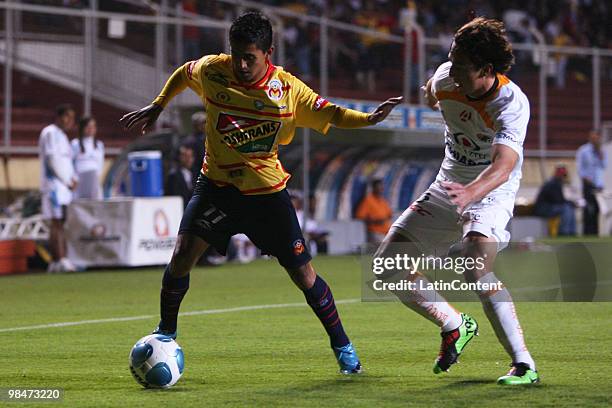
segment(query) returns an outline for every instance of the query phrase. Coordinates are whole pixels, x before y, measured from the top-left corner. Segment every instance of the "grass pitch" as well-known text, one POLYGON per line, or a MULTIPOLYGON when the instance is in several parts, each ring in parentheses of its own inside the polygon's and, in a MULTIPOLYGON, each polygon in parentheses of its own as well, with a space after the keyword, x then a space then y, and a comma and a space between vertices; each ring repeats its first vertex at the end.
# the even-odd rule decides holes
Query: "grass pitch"
MULTIPOLYGON (((495 379, 506 372, 510 361, 497 340, 478 303, 463 303, 455 306, 478 319, 482 334, 469 345, 459 364, 446 375, 436 376, 430 371, 439 346, 438 328, 398 303, 362 303, 350 300, 360 298, 360 265, 357 257, 318 257, 314 263, 320 274, 328 281, 340 303, 339 309, 345 328, 356 346, 366 371, 359 377, 341 377, 323 329, 304 301, 303 297, 275 261, 259 261, 252 264, 197 269, 192 273, 191 288, 182 306, 182 312, 216 309, 216 313, 180 317, 178 342, 184 348, 186 369, 179 383, 168 391, 145 390, 132 379, 128 369, 128 354, 135 341, 149 332, 156 326, 162 268, 148 270, 104 271, 67 275, 26 275, 0 278, 0 387, 62 387, 65 391, 62 407, 113 407, 324 406, 328 407, 433 406, 610 406, 612 394, 610 367, 612 352, 612 303, 517 303, 517 307, 530 349, 537 362, 543 384, 533 387, 503 388, 495 384, 495 379), (75 325, 9 330, 16 327, 46 325, 61 322, 81 322, 75 325), (224 310, 243 306, 291 304, 250 310, 224 310), (130 321, 105 319, 137 317, 130 321)), ((37 403, 4 404, 8 406, 41 406, 37 403)))

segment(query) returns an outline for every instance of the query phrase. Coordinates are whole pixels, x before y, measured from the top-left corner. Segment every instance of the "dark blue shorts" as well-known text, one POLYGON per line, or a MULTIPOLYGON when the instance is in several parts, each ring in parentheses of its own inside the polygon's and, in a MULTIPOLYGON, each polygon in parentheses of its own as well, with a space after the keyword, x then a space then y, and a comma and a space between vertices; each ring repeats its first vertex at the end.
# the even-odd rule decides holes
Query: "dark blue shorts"
POLYGON ((179 229, 179 233, 190 233, 198 236, 214 247, 220 253, 225 255, 231 236, 243 232, 265 254, 275 256, 283 267, 293 269, 304 265, 311 260, 290 196, 286 190, 274 193, 261 195, 244 195, 235 187, 219 187, 201 174, 196 183, 193 195, 186 208, 179 229))

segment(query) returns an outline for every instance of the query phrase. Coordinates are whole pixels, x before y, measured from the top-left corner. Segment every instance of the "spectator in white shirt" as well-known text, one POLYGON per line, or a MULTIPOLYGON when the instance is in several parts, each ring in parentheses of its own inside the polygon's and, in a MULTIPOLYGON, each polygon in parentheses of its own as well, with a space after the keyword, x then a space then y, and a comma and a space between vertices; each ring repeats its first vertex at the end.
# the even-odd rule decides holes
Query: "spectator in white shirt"
POLYGON ((55 123, 47 126, 41 132, 39 140, 39 158, 41 165, 41 204, 43 217, 50 222, 50 232, 49 241, 52 260, 48 268, 48 272, 66 272, 75 270, 74 266, 66 257, 66 245, 64 231, 66 208, 72 200, 72 191, 76 188, 78 179, 73 166, 71 147, 66 133, 74 126, 75 118, 75 110, 69 105, 61 105, 57 107, 55 123))
POLYGON ((102 173, 104 162, 104 144, 96 138, 97 129, 96 120, 92 117, 83 117, 79 123, 79 137, 71 142, 73 155, 74 165, 79 181, 78 186, 74 193, 75 199, 101 199, 102 195, 100 183, 100 177, 102 173))

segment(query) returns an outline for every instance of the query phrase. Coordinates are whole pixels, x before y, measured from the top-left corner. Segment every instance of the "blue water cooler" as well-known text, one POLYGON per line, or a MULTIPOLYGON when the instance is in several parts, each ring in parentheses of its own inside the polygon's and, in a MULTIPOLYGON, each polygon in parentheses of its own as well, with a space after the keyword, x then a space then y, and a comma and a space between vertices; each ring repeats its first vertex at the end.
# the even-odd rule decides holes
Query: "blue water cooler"
POLYGON ((163 196, 163 180, 162 155, 160 151, 136 151, 128 154, 130 184, 131 188, 131 195, 137 197, 156 197, 163 196))

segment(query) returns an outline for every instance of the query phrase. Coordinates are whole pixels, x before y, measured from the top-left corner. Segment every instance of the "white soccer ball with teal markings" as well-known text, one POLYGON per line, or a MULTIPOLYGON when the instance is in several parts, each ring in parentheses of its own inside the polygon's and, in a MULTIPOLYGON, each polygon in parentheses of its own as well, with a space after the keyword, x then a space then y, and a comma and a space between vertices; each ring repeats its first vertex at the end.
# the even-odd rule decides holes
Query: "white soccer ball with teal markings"
POLYGON ((135 344, 130 353, 130 370, 134 378, 143 386, 149 388, 167 388, 173 386, 179 379, 183 373, 184 365, 184 356, 181 347, 170 337, 158 334, 152 334, 142 338, 135 344))

